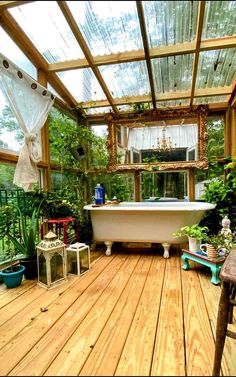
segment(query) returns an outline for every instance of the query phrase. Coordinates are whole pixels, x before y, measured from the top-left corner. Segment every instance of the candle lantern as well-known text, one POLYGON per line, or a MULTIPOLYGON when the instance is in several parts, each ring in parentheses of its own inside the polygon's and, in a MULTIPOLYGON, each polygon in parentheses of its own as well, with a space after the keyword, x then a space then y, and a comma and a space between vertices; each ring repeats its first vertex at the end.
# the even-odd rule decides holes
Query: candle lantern
POLYGON ((60 240, 57 237, 52 231, 49 231, 43 240, 38 244, 37 249, 38 278, 38 284, 44 286, 42 287, 51 288, 60 283, 67 280, 67 262, 66 245, 60 240))
POLYGON ((67 263, 68 273, 76 274, 77 275, 81 275, 90 269, 90 250, 89 246, 83 243, 82 243, 76 242, 78 243, 72 244, 68 247, 67 248, 67 263))

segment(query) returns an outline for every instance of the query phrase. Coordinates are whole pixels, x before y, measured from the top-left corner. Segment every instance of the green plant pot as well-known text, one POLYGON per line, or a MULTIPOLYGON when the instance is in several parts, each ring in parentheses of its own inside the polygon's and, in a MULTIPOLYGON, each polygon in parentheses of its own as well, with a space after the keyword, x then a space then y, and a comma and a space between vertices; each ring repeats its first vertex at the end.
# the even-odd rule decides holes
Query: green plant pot
POLYGON ((2 276, 4 284, 8 287, 6 288, 14 288, 20 285, 21 285, 23 275, 25 268, 25 267, 21 265, 18 265, 13 267, 13 272, 11 272, 9 268, 0 271, 0 275, 2 276))

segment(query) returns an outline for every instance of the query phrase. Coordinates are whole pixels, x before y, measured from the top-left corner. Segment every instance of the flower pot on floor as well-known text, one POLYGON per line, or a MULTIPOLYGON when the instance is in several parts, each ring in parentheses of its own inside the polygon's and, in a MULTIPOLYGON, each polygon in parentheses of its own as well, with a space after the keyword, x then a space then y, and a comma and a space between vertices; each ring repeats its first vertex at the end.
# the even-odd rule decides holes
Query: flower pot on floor
POLYGON ((12 272, 10 267, 8 268, 3 269, 5 270, 0 271, 0 273, 3 279, 4 284, 8 287, 6 288, 14 288, 20 285, 21 285, 23 275, 25 268, 25 267, 21 265, 16 265, 18 266, 13 266, 13 272, 12 272))
POLYGON ((26 279, 34 279, 38 277, 37 260, 37 255, 33 255, 33 256, 26 258, 24 258, 20 260, 20 264, 24 266, 25 268, 24 275, 26 279))

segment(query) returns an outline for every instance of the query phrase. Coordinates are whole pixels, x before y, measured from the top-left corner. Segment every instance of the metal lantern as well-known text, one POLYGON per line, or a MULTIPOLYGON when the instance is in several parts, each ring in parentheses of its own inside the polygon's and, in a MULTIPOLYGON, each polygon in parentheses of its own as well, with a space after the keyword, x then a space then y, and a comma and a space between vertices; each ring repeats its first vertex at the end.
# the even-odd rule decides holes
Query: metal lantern
POLYGON ((49 231, 43 240, 38 244, 37 249, 38 280, 38 284, 39 284, 47 288, 50 288, 66 280, 67 280, 67 264, 66 245, 60 240, 57 237, 52 231, 49 231))
POLYGON ((67 263, 68 273, 74 274, 81 275, 90 269, 90 250, 89 246, 83 243, 82 243, 76 242, 78 243, 72 244, 67 248, 67 263))

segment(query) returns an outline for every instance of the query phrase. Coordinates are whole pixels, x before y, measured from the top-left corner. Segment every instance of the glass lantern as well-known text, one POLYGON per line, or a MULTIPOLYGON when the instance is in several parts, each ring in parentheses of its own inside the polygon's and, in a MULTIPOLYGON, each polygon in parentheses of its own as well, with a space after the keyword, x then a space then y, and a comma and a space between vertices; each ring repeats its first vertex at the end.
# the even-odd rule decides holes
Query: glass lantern
POLYGON ((83 243, 82 243, 76 242, 78 243, 72 244, 68 247, 67 248, 67 263, 68 273, 79 275, 81 275, 90 269, 90 250, 89 246, 83 243))
POLYGON ((44 286, 42 287, 51 288, 60 283, 67 280, 67 262, 66 245, 60 240, 57 237, 52 231, 49 231, 43 240, 38 244, 37 249, 38 278, 38 284, 44 286))

